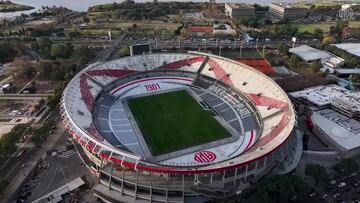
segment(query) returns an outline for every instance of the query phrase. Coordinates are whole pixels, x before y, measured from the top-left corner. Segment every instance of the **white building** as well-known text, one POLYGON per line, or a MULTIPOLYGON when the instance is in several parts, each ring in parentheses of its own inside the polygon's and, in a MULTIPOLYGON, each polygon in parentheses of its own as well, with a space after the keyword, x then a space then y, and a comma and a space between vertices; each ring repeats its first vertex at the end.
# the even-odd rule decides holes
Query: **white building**
POLYGON ((308 115, 308 119, 312 122, 313 128, 313 132, 324 142, 328 144, 330 148, 338 152, 341 157, 350 157, 358 155, 360 152, 360 92, 352 92, 342 87, 335 85, 329 85, 327 86, 319 86, 306 89, 301 91, 295 92, 289 94, 297 108, 301 111, 301 109, 306 109, 308 115))
POLYGON ((248 4, 238 3, 226 3, 225 6, 225 12, 228 17, 233 18, 250 18, 254 16, 255 16, 255 8, 252 6, 248 4))

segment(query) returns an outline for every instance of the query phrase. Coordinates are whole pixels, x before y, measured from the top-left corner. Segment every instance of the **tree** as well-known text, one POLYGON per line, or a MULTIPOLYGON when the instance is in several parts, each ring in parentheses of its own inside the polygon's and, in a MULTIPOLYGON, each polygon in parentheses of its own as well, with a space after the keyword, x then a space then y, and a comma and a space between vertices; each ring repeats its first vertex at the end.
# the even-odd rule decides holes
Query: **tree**
POLYGON ((318 72, 321 68, 322 66, 320 62, 315 62, 311 64, 310 67, 313 71, 314 72, 318 72))
POLYGON ((123 47, 119 50, 119 54, 121 57, 128 56, 130 55, 130 51, 129 47, 123 47))
POLYGON ((359 165, 355 160, 351 159, 342 159, 342 160, 334 165, 333 168, 339 175, 346 175, 359 170, 359 165))
POLYGON ((314 31, 314 36, 319 39, 322 38, 323 38, 323 34, 324 34, 322 30, 318 28, 317 27, 314 31))
POLYGON ((305 170, 305 175, 312 177, 315 181, 316 186, 317 186, 319 182, 325 183, 329 180, 329 176, 327 172, 325 167, 318 164, 307 164, 305 170))
POLYGON ((35 75, 36 73, 36 71, 32 63, 29 63, 29 62, 22 59, 16 58, 13 64, 13 68, 11 70, 12 77, 19 80, 27 78, 35 75))
POLYGON ((36 40, 37 44, 39 49, 45 51, 49 51, 51 47, 52 43, 53 42, 49 39, 51 38, 45 37, 37 37, 36 40))
POLYGON ((51 48, 50 55, 55 58, 69 58, 72 54, 73 50, 73 46, 69 43, 65 43, 67 44, 55 44, 51 46, 51 48))
POLYGON ((4 178, 0 178, 0 193, 3 194, 3 193, 9 184, 9 182, 4 178))
POLYGON ((0 63, 4 63, 13 60, 17 53, 18 52, 14 50, 14 45, 10 43, 5 42, 1 42, 0 45, 0 63))
POLYGON ((260 182, 256 190, 257 196, 260 202, 288 202, 292 196, 296 195, 297 196, 304 196, 309 191, 309 187, 307 185, 302 179, 296 176, 290 175, 279 175, 271 178, 265 179, 260 182))
POLYGON ((278 52, 283 55, 287 55, 289 50, 289 46, 288 45, 284 43, 280 43, 277 47, 278 52))
POLYGON ((290 67, 297 69, 300 68, 301 62, 301 58, 300 58, 297 56, 293 54, 294 55, 291 55, 289 62, 290 67))
POLYGON ((88 63, 90 61, 94 59, 95 55, 94 51, 87 46, 82 46, 78 48, 77 48, 73 55, 73 59, 74 58, 79 62, 82 64, 88 63))

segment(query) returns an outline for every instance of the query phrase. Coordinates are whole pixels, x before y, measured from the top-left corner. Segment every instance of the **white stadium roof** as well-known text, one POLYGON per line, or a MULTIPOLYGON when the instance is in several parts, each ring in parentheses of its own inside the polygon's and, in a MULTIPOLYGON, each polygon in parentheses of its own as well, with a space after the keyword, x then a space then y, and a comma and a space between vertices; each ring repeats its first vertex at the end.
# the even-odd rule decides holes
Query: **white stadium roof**
POLYGON ((340 44, 332 44, 332 46, 334 46, 340 49, 347 51, 349 53, 360 57, 360 43, 342 43, 340 44))

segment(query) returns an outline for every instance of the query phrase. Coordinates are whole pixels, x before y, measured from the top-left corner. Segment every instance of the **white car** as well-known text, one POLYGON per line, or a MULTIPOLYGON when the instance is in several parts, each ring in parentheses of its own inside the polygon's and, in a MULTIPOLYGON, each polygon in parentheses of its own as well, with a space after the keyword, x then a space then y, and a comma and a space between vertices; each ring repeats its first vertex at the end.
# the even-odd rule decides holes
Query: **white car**
POLYGON ((342 182, 338 184, 338 186, 339 188, 347 186, 346 185, 346 183, 344 182, 342 182))

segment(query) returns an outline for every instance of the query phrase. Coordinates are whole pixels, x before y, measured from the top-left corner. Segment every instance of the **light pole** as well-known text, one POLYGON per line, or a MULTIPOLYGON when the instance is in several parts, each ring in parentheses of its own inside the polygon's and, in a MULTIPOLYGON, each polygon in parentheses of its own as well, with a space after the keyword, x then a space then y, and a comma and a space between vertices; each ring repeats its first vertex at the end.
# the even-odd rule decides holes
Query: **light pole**
POLYGON ((240 46, 239 58, 243 57, 242 56, 242 48, 244 47, 240 46))
POLYGON ((259 39, 257 37, 256 42, 256 48, 255 46, 256 50, 258 47, 258 43, 259 39))

